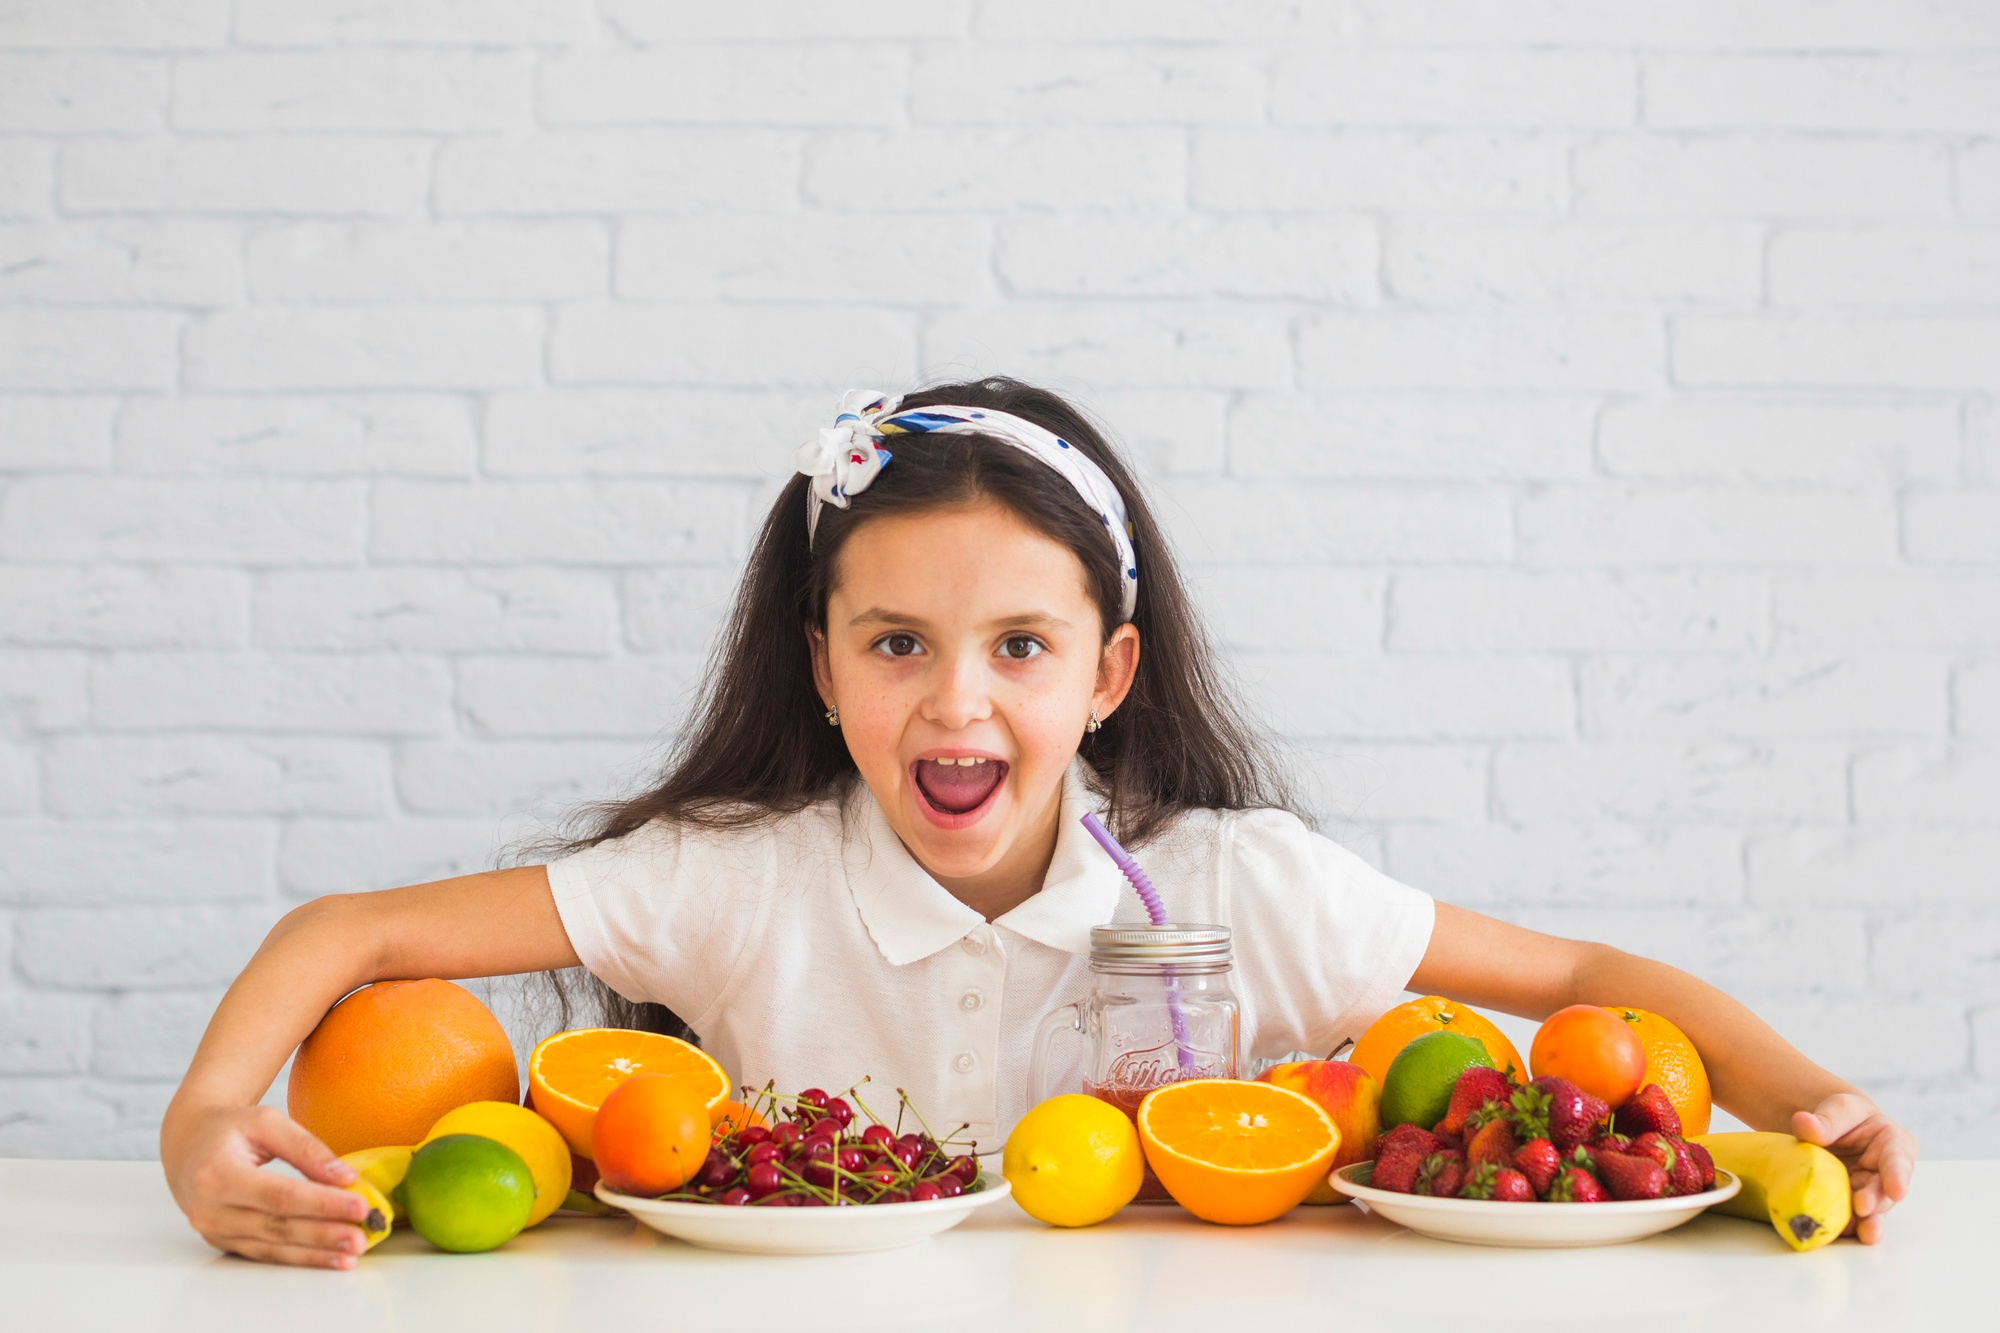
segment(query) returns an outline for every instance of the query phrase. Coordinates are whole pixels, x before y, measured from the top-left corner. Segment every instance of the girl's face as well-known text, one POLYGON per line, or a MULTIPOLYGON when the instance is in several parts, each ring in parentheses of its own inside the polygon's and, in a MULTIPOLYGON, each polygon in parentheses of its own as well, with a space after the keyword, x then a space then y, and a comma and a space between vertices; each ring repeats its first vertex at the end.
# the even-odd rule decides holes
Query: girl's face
POLYGON ((855 531, 842 547, 823 638, 815 643, 815 674, 822 697, 838 706, 841 731, 859 770, 907 849, 934 877, 974 907, 995 916, 1037 889, 1053 852, 1062 780, 1093 710, 1106 719, 1130 689, 1140 652, 1137 630, 1125 624, 1104 642, 1100 615, 1077 557, 997 503, 980 504, 872 520, 855 531))

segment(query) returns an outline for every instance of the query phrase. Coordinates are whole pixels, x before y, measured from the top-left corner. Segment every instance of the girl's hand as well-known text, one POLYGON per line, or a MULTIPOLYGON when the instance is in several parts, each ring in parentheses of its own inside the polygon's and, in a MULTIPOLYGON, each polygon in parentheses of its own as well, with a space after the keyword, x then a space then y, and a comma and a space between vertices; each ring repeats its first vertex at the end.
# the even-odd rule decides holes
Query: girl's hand
POLYGON ((358 1174, 288 1116, 269 1106, 189 1109, 176 1118, 164 1162, 170 1190, 195 1229, 214 1247, 253 1259, 305 1266, 351 1269, 366 1243, 358 1225, 369 1207, 361 1197, 340 1187, 353 1183, 358 1174), (258 1168, 274 1159, 284 1160, 309 1178, 303 1181, 258 1168))
POLYGON ((1795 1138, 1827 1148, 1846 1164, 1853 1189, 1853 1218, 1845 1234, 1856 1235, 1864 1245, 1882 1240, 1885 1214, 1906 1195, 1917 1158, 1916 1141, 1906 1130, 1883 1114, 1868 1098, 1857 1093, 1843 1092, 1826 1097, 1813 1111, 1797 1111, 1791 1121, 1795 1138))

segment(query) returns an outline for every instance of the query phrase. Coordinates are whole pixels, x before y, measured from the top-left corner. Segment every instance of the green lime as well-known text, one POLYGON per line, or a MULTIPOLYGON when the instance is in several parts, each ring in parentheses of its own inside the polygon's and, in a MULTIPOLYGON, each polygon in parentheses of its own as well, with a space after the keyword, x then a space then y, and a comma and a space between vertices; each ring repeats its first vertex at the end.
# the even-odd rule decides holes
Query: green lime
POLYGON ((491 1139, 464 1134, 442 1136, 420 1147, 413 1155, 402 1186, 410 1226, 433 1245, 450 1252, 480 1252, 495 1248, 519 1233, 529 1218, 534 1200, 534 1180, 528 1165, 515 1151, 491 1139))
POLYGON ((1477 1066, 1493 1068, 1493 1062, 1480 1040, 1440 1030, 1413 1039, 1395 1057, 1386 1072, 1380 1106, 1381 1125, 1385 1131, 1400 1123, 1414 1123, 1428 1130, 1445 1116, 1456 1080, 1465 1069, 1477 1066))

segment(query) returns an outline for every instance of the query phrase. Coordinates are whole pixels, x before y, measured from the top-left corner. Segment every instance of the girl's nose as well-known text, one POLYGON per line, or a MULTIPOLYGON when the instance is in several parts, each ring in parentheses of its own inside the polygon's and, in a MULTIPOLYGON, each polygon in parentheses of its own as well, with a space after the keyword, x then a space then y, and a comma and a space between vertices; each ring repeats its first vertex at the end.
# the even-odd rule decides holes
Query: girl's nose
POLYGON ((927 720, 947 729, 956 730, 991 716, 991 698, 986 671, 982 660, 974 654, 954 654, 941 657, 933 677, 934 686, 925 703, 924 715, 927 720))

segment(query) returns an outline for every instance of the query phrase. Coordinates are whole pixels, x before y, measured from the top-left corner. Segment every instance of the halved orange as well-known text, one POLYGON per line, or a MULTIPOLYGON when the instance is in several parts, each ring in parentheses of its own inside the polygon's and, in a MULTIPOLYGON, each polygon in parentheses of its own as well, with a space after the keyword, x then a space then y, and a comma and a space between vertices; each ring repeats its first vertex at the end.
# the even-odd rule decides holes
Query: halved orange
POLYGON ((1136 1121, 1147 1162, 1175 1201, 1197 1217, 1213 1222, 1244 1226, 1273 1220, 1301 1202, 1327 1174, 1341 1138, 1333 1118, 1310 1097, 1275 1084, 1204 1078, 1155 1088, 1140 1104, 1136 1121))
POLYGON ((556 1127, 576 1154, 591 1157, 591 1133, 598 1107, 616 1086, 638 1073, 661 1073, 694 1080, 713 1123, 729 1101, 730 1082, 721 1065, 697 1047, 674 1037, 644 1031, 612 1028, 589 1028, 560 1032, 537 1044, 529 1061, 529 1098, 534 1109, 556 1127))

